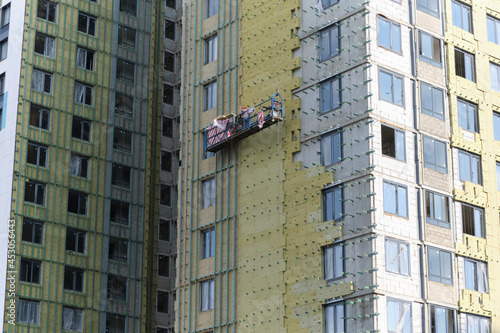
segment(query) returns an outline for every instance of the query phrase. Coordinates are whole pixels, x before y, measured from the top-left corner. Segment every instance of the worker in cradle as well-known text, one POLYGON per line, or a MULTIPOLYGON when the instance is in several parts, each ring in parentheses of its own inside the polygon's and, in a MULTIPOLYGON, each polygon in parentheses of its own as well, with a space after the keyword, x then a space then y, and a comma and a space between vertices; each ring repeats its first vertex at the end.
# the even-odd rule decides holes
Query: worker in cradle
POLYGON ((240 117, 242 120, 243 125, 243 129, 248 129, 250 126, 250 112, 247 108, 246 106, 243 106, 241 111, 240 113, 240 117))

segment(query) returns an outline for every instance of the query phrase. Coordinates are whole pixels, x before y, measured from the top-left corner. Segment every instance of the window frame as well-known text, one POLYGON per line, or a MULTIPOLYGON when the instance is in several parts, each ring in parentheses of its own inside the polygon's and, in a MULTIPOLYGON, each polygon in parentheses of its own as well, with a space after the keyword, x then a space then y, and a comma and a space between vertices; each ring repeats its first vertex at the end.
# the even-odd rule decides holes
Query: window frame
POLYGON ((403 53, 402 48, 402 44, 401 25, 393 21, 382 15, 377 15, 377 33, 378 31, 377 38, 378 46, 401 55, 403 53), (380 38, 382 30, 381 25, 381 21, 389 24, 389 41, 390 45, 381 44, 381 40, 380 38), (396 45, 398 45, 398 43, 395 43, 394 32, 395 27, 399 28, 399 36, 395 38, 399 39, 399 49, 396 49, 396 45))
POLYGON ((391 126, 385 123, 381 123, 381 152, 383 156, 395 159, 406 163, 406 132, 402 129, 391 126), (393 142, 394 150, 394 156, 384 153, 384 127, 394 132, 393 136, 394 140, 393 142), (398 145, 398 140, 402 140, 402 152, 399 152, 398 145), (397 136, 396 134, 402 134, 402 138, 397 136), (399 155, 401 157, 402 154, 402 158, 398 158, 399 155))
POLYGON ((493 91, 500 92, 500 65, 492 62, 490 62, 490 74, 491 88, 493 91), (495 74, 496 71, 496 76, 495 74))
POLYGON ((119 57, 116 60, 116 76, 117 80, 121 80, 126 82, 133 83, 135 82, 135 76, 136 68, 135 63, 119 57), (131 68, 132 69, 132 73, 130 73, 131 68))
POLYGON ((127 26, 121 25, 119 25, 118 32, 118 45, 122 46, 123 47, 128 47, 132 49, 135 49, 137 37, 137 30, 127 26), (128 41, 132 39, 131 37, 132 37, 129 31, 133 32, 133 44, 129 43, 130 42, 128 41))
POLYGON ((72 131, 71 136, 72 138, 88 142, 90 142, 91 136, 91 128, 92 123, 90 120, 83 118, 75 116, 73 116, 72 123, 72 131), (74 131, 77 131, 75 125, 80 127, 79 132, 80 130, 80 136, 76 136, 78 133, 74 131))
POLYGON ((319 84, 320 88, 320 113, 325 114, 333 111, 339 109, 342 105, 342 81, 339 76, 335 76, 323 81, 319 84), (328 93, 328 99, 325 98, 328 93), (337 100, 337 105, 334 104, 337 100))
POLYGON ((173 172, 173 164, 174 166, 173 160, 173 156, 172 152, 165 150, 161 150, 160 161, 160 170, 171 173, 173 172))
POLYGON ((442 52, 441 41, 440 39, 429 34, 421 30, 420 29, 418 35, 419 41, 418 45, 419 47, 419 59, 434 66, 441 68, 442 66, 442 52), (424 55, 424 51, 426 51, 426 47, 424 50, 424 46, 429 46, 427 43, 424 43, 424 35, 426 38, 430 38, 430 52, 432 55, 431 57, 424 55), (436 46, 438 52, 439 56, 438 60, 435 59, 436 54, 436 46), (436 45, 436 41, 438 42, 437 47, 436 45))
POLYGON ((432 304, 429 304, 429 321, 430 333, 455 333, 455 310, 448 308, 432 304), (441 309, 445 311, 444 313, 445 315, 444 322, 446 327, 444 332, 438 331, 437 326, 438 328, 436 310, 441 309), (434 326, 435 330, 431 330, 434 326), (451 318, 449 317, 451 312, 451 318), (451 329, 450 327, 449 323, 451 325, 451 329))
POLYGON ((464 273, 465 289, 475 291, 481 293, 489 293, 488 267, 487 262, 475 260, 468 258, 464 257, 464 273), (468 273, 467 266, 468 264, 473 266, 473 273, 471 277, 468 273), (485 274, 485 276, 481 277, 479 266, 483 266, 482 270, 485 274), (483 278, 483 284, 479 283, 479 279, 483 278), (473 281, 469 280, 469 278, 473 278, 473 281), (474 284, 471 289, 471 283, 474 284))
POLYGON ((395 274, 405 276, 411 276, 410 248, 410 243, 399 240, 392 238, 386 238, 384 243, 385 255, 385 263, 386 271, 395 274), (389 260, 392 259, 388 257, 389 249, 390 245, 397 245, 397 251, 399 251, 394 259, 390 263, 389 260), (404 266, 404 258, 402 255, 404 250, 402 247, 404 246, 406 249, 406 272, 404 266), (392 268, 392 266, 397 259, 397 267, 392 268))
POLYGON ((408 197, 408 187, 405 185, 400 184, 389 180, 383 180, 384 205, 384 213, 387 214, 408 219, 409 214, 408 197), (396 211, 394 212, 388 211, 386 207, 386 184, 391 185, 395 187, 395 192, 394 197, 396 201, 395 204, 396 211), (404 215, 400 214, 400 210, 399 208, 401 203, 400 201, 399 192, 399 188, 404 189, 405 193, 405 202, 404 202, 406 214, 404 215))
POLYGON ((319 31, 319 52, 318 57, 321 63, 340 55, 341 51, 341 31, 340 24, 335 23, 319 31), (332 41, 336 40, 337 44, 332 46, 332 41))
POLYGON ((118 314, 108 312, 107 314, 106 312, 106 321, 105 332, 123 333, 127 332, 127 321, 126 317, 118 314))
POLYGON ((322 247, 322 254, 323 276, 324 280, 331 281, 341 279, 345 276, 345 259, 344 261, 345 253, 345 248, 343 243, 339 242, 322 247), (339 272, 339 262, 341 267, 339 272))
POLYGON ((214 309, 215 301, 215 279, 209 279, 201 281, 200 282, 200 312, 204 312, 209 311, 214 309), (204 293, 204 288, 208 288, 208 298, 209 299, 205 300, 203 295, 204 293))
POLYGON ((433 138, 425 135, 424 134, 422 138, 424 167, 430 169, 443 173, 448 174, 448 168, 447 143, 433 138), (441 165, 438 161, 438 157, 445 158, 444 162, 445 166, 441 165), (432 154, 425 148, 432 147, 432 154))
POLYGON ((163 254, 158 254, 158 266, 157 274, 159 277, 163 277, 168 278, 172 275, 171 272, 172 261, 170 256, 163 254), (166 264, 162 264, 163 261, 166 264), (164 261, 161 260, 163 259, 164 261))
POLYGON ((437 248, 428 246, 427 251, 428 277, 429 281, 440 283, 453 286, 454 285, 453 276, 453 255, 451 252, 447 251, 437 248), (431 267, 431 261, 434 261, 431 255, 431 251, 435 251, 438 256, 439 263, 438 266, 439 271, 439 275, 433 274, 431 267), (450 269, 449 274, 450 278, 446 277, 447 272, 443 272, 443 261, 445 260, 449 261, 448 265, 450 269), (444 258, 443 254, 448 256, 448 258, 444 258))
POLYGON ((323 305, 323 324, 325 333, 343 333, 347 325, 345 304, 342 302, 333 302, 323 305), (340 319, 340 322, 337 320, 340 319))
POLYGON ((5 5, 0 9, 1 11, 1 17, 0 24, 0 28, 4 28, 6 26, 10 24, 11 5, 9 3, 5 5))
POLYGON ((218 34, 214 34, 204 39, 204 65, 206 65, 217 60, 218 58, 218 34))
POLYGON ((164 20, 164 38, 168 39, 172 41, 176 41, 176 29, 175 22, 170 20, 164 20), (171 29, 173 29, 172 31, 168 31, 169 33, 167 34, 167 28, 171 28, 169 27, 174 27, 171 29))
POLYGON ((44 206, 45 205, 46 187, 46 183, 39 182, 35 180, 30 179, 25 182, 25 191, 24 200, 25 202, 29 202, 33 204, 44 206), (28 193, 27 189, 27 185, 34 186, 33 195, 33 201, 31 201, 27 200, 28 193))
POLYGON ((174 119, 166 116, 162 116, 162 136, 169 138, 173 138, 174 128, 174 119), (171 123, 169 127, 168 125, 167 127, 166 122, 170 122, 171 123), (170 131, 167 129, 170 128, 170 131))
POLYGON ((321 163, 323 166, 328 167, 343 161, 343 132, 340 128, 322 135, 321 138, 321 145, 320 149, 321 163), (331 158, 327 160, 327 152, 330 152, 331 158))
POLYGON ((164 54, 163 61, 163 69, 166 71, 173 73, 175 73, 176 54, 172 52, 165 50, 164 49, 163 56, 164 54), (167 58, 171 58, 171 61, 167 61, 167 58), (166 65, 169 64, 168 66, 166 65), (170 64, 171 62, 171 66, 170 64))
POLYGON ((107 299, 118 301, 128 301, 128 294, 129 290, 128 285, 128 278, 124 276, 113 274, 107 273, 107 299), (120 290, 123 285, 125 288, 124 290, 120 290))
POLYGON ((485 215, 484 208, 471 205, 464 202, 460 202, 461 207, 462 229, 463 234, 469 235, 480 238, 485 238, 486 233, 485 230, 485 215), (469 223, 468 221, 469 227, 466 223, 468 222, 465 219, 467 215, 473 219, 469 223), (466 214, 465 210, 470 209, 472 214, 466 214), (474 228, 473 233, 469 233, 471 226, 473 230, 474 228), (477 230, 478 227, 481 230, 477 230))
POLYGON ((62 317, 61 326, 62 324, 62 330, 65 331, 79 332, 83 332, 83 326, 84 320, 83 322, 84 313, 83 309, 72 307, 67 306, 63 306, 62 317), (72 320, 72 327, 70 328, 65 328, 65 318, 68 316, 65 316, 65 311, 71 311, 74 313, 70 316, 69 316, 72 320), (74 318, 78 318, 79 317, 80 318, 80 322, 76 322, 76 325, 80 326, 81 329, 77 328, 74 328, 75 323, 74 318), (80 313, 79 316, 75 315, 76 313, 80 313))
POLYGON ((455 0, 451 0, 452 16, 452 22, 453 26, 454 26, 470 33, 473 33, 473 28, 472 9, 469 5, 455 0), (460 10, 460 16, 459 18, 454 15, 457 8, 460 10), (467 26, 464 25, 464 19, 467 18, 467 26), (466 11, 464 14, 464 10, 466 11))
POLYGON ((392 72, 385 69, 379 68, 379 80, 378 78, 379 86, 379 100, 381 100, 403 108, 405 107, 405 98, 404 93, 405 87, 404 80, 404 76, 392 72), (391 78, 391 99, 387 99, 383 97, 382 93, 382 89, 381 78, 382 74, 387 75, 391 78), (401 83, 401 104, 398 104, 396 100, 396 93, 395 89, 396 85, 394 80, 399 79, 401 83))
POLYGON ((450 209, 450 198, 447 196, 433 191, 425 190, 426 223, 449 229, 451 228, 450 209), (436 204, 443 201, 436 201, 436 196, 440 198, 445 200, 445 207, 440 209, 446 213, 445 220, 436 218, 436 204))
POLYGON ((65 251, 69 251, 77 253, 85 254, 86 252, 86 231, 69 227, 66 228, 65 251), (73 246, 68 242, 70 242, 73 237, 73 241, 74 245, 73 246))
POLYGON ((213 108, 217 108, 218 92, 218 87, 217 80, 215 80, 210 82, 203 85, 203 111, 207 111, 213 108))
POLYGON ((46 21, 56 23, 57 19, 57 3, 52 2, 47 0, 38 0, 37 9, 37 18, 39 18, 46 21), (40 12, 40 5, 44 3, 46 7, 45 12, 45 17, 43 17, 39 16, 40 12), (51 11, 53 11, 53 20, 51 20, 51 11))
POLYGON ((207 228, 200 231, 201 235, 201 259, 205 259, 210 258, 215 256, 215 229, 216 228, 212 227, 211 228, 207 228))
POLYGON ((79 11, 78 16, 78 18, 77 31, 86 34, 90 36, 96 36, 97 26, 97 17, 81 11, 79 11), (81 26, 81 23, 83 23, 82 19, 86 20, 84 31, 80 29, 84 26, 81 26), (93 23, 93 28, 92 26, 93 23))
POLYGON ((484 332, 492 332, 491 329, 491 318, 487 317, 466 313, 465 315, 466 327, 466 333, 476 333, 481 332, 481 328, 484 326, 480 323, 485 320, 488 324, 489 330, 484 332), (469 332, 468 328, 474 325, 476 328, 477 326, 473 324, 471 326, 470 322, 474 319, 476 321, 479 326, 479 330, 474 330, 473 332, 469 332))
POLYGON ((73 214, 81 215, 83 216, 87 216, 87 212, 89 204, 89 195, 86 193, 71 189, 69 189, 68 192, 68 199, 67 212, 73 214), (72 201, 73 201, 76 196, 77 201, 76 210, 74 210, 72 201))
POLYGON ((29 140, 27 150, 27 157, 26 162, 29 164, 44 168, 48 167, 49 157, 49 152, 48 154, 49 147, 40 143, 33 141, 29 140), (35 156, 32 155, 35 154, 35 156))
POLYGON ((132 16, 137 16, 137 6, 138 8, 137 0, 120 0, 119 6, 119 10, 120 12, 125 13, 132 16))
POLYGON ((219 13, 219 1, 217 0, 205 0, 205 19, 209 18, 219 13))
POLYGON ((456 47, 454 49, 455 74, 455 75, 476 83, 476 77, 475 54, 470 53, 456 47), (467 66, 467 57, 469 59, 470 67, 470 78, 468 77, 467 73, 468 69, 467 66), (463 61, 461 61, 461 65, 456 58, 463 57, 463 61))
POLYGON ((458 124, 460 128, 469 132, 475 133, 479 133, 478 105, 461 98, 457 98, 457 108, 458 124), (464 116, 462 113, 463 107, 459 104, 463 104, 465 108, 465 120, 466 124, 464 126, 464 116), (472 126, 471 123, 471 119, 472 117, 472 126), (472 112, 469 110, 472 109, 472 112), (473 127, 471 130, 471 126, 473 127))
POLYGON ((163 83, 163 89, 162 93, 163 93, 162 99, 162 103, 173 106, 175 101, 175 90, 174 86, 166 83, 163 83))
POLYGON ((441 120, 445 120, 444 91, 441 89, 433 86, 424 82, 420 81, 420 96, 421 112, 425 114, 441 120), (424 89, 426 89, 429 88, 431 97, 432 104, 432 108, 427 108, 424 102, 429 100, 423 96, 424 89), (440 107, 442 112, 440 113, 435 111, 436 107, 437 106, 433 105, 437 103, 435 94, 440 93, 440 103, 441 103, 440 107))
POLYGON ((488 41, 494 43, 498 45, 500 45, 500 19, 490 15, 487 15, 487 25, 488 41), (490 22, 494 25, 491 28, 490 22), (493 28, 493 30, 489 29, 493 28))
POLYGON ((70 163, 69 174, 76 177, 88 178, 89 174, 90 162, 90 158, 91 157, 78 154, 71 152, 70 159, 70 163), (77 160, 80 162, 76 163, 72 162, 77 160), (79 165, 77 166, 75 168, 75 165, 79 165))
POLYGON ((160 184, 160 205, 162 205, 168 207, 172 207, 173 196, 172 191, 172 185, 164 184, 160 184), (163 201, 163 197, 164 189, 166 194, 168 191, 168 200, 163 201))
POLYGON ((127 95, 121 92, 116 91, 115 94, 115 111, 114 109, 115 114, 119 115, 124 117, 133 118, 134 112, 134 97, 129 95, 127 95))
MULTIPOLYGON (((332 221, 339 221, 343 220, 345 211, 344 202, 344 191, 342 185, 336 185, 323 189, 322 194, 322 202, 323 206, 322 210, 323 212, 323 222, 332 221), (331 192, 333 194, 331 197, 333 201, 330 209, 329 207, 328 196, 331 192), (336 207, 341 209, 337 213, 336 210, 335 199, 336 200, 340 201, 340 206, 336 207), (332 219, 329 219, 330 215, 331 215, 332 219), (328 213, 331 209, 331 214, 328 213)), ((339 205, 339 203, 336 204, 339 205)))
POLYGON ((64 274, 63 289, 69 291, 83 293, 85 289, 85 270, 77 267, 65 265, 64 274))
POLYGON ((128 263, 129 253, 129 240, 125 238, 121 238, 117 237, 109 236, 108 258, 113 261, 125 263, 128 263), (117 251, 111 248, 117 246, 117 251))
POLYGON ((474 183, 478 185, 482 185, 482 173, 481 156, 479 155, 474 154, 464 150, 458 150, 459 168, 459 178, 461 182, 466 181, 474 183), (467 171, 462 168, 462 163, 460 162, 461 158, 461 156, 466 156, 469 162, 469 170, 470 172, 466 180, 462 176, 467 171), (472 163, 473 159, 477 159, 477 166, 476 164, 478 174, 477 177, 477 182, 474 181, 474 175, 472 167, 472 163))
POLYGON ((44 34, 38 31, 36 31, 35 37, 35 41, 34 52, 40 55, 45 56, 49 58, 55 58, 55 44, 56 42, 55 37, 50 36, 46 34, 44 34), (39 46, 40 44, 36 42, 39 37, 42 40, 43 44, 43 48, 42 52, 41 52, 37 52, 37 48, 40 51, 39 46), (53 46, 52 52, 51 54, 50 49, 48 46, 50 40, 52 40, 53 46))
POLYGON ((43 239, 44 231, 43 233, 44 226, 44 222, 36 220, 29 218, 23 217, 23 224, 22 233, 21 237, 22 241, 31 243, 36 244, 43 245, 43 239), (26 225, 30 225, 30 230, 27 229, 26 225))
POLYGON ((114 127, 113 130, 113 149, 117 151, 120 151, 126 153, 132 153, 133 147, 133 133, 130 131, 126 130, 122 128, 114 127))
POLYGON ((122 225, 129 225, 130 217, 130 205, 128 202, 115 199, 110 199, 110 222, 122 225), (117 211, 117 214, 113 215, 113 211, 117 211), (123 217, 123 213, 126 212, 126 217, 123 217), (113 204, 117 205, 115 209, 113 204))
POLYGON ((30 116, 29 125, 32 126, 45 130, 49 130, 50 126, 50 109, 31 103, 30 106, 30 116), (38 112, 38 117, 35 116, 37 116, 34 112, 38 112), (39 123, 35 126, 34 123, 39 123), (43 125, 46 124, 46 126, 43 125))
POLYGON ((441 18, 440 17, 441 12, 439 6, 439 1, 435 0, 421 0, 417 0, 417 9, 421 11, 437 18, 441 18), (429 1, 435 3, 435 9, 431 9, 429 5, 429 1), (427 3, 423 4, 424 1, 427 3))
POLYGON ((95 55, 96 51, 77 45, 76 55, 75 62, 75 66, 81 68, 91 71, 94 71, 95 59, 95 55), (79 56, 80 58, 79 52, 81 53, 84 58, 83 61, 84 62, 83 67, 81 61, 79 61, 79 56))
POLYGON ((124 164, 116 163, 112 163, 112 170, 111 175, 112 173, 111 185, 114 186, 126 189, 130 189, 131 188, 132 180, 132 167, 129 166, 124 164), (128 173, 128 178, 127 176, 128 173))
POLYGON ((217 184, 216 177, 214 176, 205 179, 201 181, 201 209, 205 209, 216 205, 217 193, 217 184), (207 193, 208 197, 206 195, 207 193))
POLYGON ((174 226, 175 222, 172 220, 159 219, 158 232, 158 240, 160 241, 171 242, 172 240, 172 235, 175 231, 174 230, 174 226))
POLYGON ((22 282, 36 284, 40 285, 42 280, 42 261, 28 258, 21 257, 20 263, 19 274, 19 280, 22 282))
POLYGON ((27 325, 39 325, 40 307, 40 301, 33 300, 21 298, 20 297, 18 303, 17 318, 17 322, 29 324, 27 325), (28 313, 24 315, 20 313, 25 309, 25 305, 27 305, 27 309, 28 313), (36 317, 36 322, 31 322, 30 319, 34 317, 36 317), (36 312, 36 316, 32 316, 31 314, 34 310, 36 312), (24 317, 27 317, 27 321, 21 319, 24 317), (33 306, 36 309, 32 309, 33 306))
POLYGON ((412 306, 412 302, 399 299, 392 298, 388 296, 386 300, 387 312, 388 315, 387 320, 387 332, 389 333, 408 332, 404 326, 406 322, 406 316, 409 315, 409 325, 410 325, 409 330, 411 332, 413 331, 413 327, 412 323, 413 319, 412 306), (403 319, 403 325, 401 330, 391 330, 390 328, 389 315, 397 315, 390 310, 389 302, 390 303, 398 304, 400 310, 399 317, 394 317, 396 326, 403 319), (408 305, 408 308, 405 310, 403 305, 408 305))
POLYGON ((93 106, 93 96, 94 98, 93 86, 80 81, 78 81, 74 80, 74 91, 73 102, 89 106, 93 106), (80 96, 78 96, 78 90, 81 90, 80 96))
POLYGON ((43 93, 52 94, 53 77, 53 73, 48 72, 37 68, 33 68, 32 74, 31 87, 32 90, 43 93), (43 79, 43 84, 42 90, 37 89, 37 88, 34 81, 35 73, 37 74, 35 75, 41 75, 43 79))
POLYGON ((168 314, 169 313, 171 300, 170 299, 170 293, 167 291, 161 290, 157 290, 157 304, 156 311, 159 313, 164 313, 168 314), (167 305, 160 304, 163 298, 166 304, 167 305), (159 311, 162 310, 165 308, 165 311, 159 311))

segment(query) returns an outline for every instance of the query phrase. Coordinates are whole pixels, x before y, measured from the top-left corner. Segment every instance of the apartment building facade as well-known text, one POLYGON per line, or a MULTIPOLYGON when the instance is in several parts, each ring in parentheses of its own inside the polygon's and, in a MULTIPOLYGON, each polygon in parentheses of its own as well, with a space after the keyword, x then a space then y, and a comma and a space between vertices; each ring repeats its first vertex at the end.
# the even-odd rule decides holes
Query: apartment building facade
POLYGON ((0 64, 2 95, 0 118, 1 182, 0 279, 7 286, 1 288, 1 332, 172 332, 175 265, 175 191, 178 160, 176 133, 178 108, 176 92, 180 30, 170 34, 170 22, 180 26, 180 3, 169 1, 122 0, 118 1, 29 0, 3 1, 1 5, 1 59, 0 64))
POLYGON ((498 112, 500 9, 497 2, 419 0, 405 1, 381 0, 363 3, 352 1, 206 1, 185 1, 182 83, 182 167, 180 172, 176 330, 180 332, 262 331, 337 332, 494 332, 500 328, 495 309, 498 240, 499 120, 498 112), (222 135, 223 148, 213 149, 212 123, 257 105, 277 91, 283 96, 284 120, 241 139, 241 129, 222 135))

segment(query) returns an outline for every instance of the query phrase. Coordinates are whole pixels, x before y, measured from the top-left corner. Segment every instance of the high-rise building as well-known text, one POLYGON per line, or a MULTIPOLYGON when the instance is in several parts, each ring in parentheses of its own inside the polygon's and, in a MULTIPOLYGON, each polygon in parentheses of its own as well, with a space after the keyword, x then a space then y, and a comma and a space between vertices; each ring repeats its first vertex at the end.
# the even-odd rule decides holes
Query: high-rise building
POLYGON ((292 1, 186 0, 183 15, 182 132, 182 162, 179 187, 178 276, 175 325, 178 332, 435 332, 499 332, 496 274, 498 270, 500 163, 500 5, 498 1, 379 0, 364 3, 350 0, 292 1))
POLYGON ((155 332, 172 332, 173 323, 175 260, 176 186, 179 142, 177 133, 179 76, 180 1, 119 0, 4 0, 1 5, 0 50, 0 75, 1 87, 0 108, 0 282, 0 319, 2 332, 155 332))

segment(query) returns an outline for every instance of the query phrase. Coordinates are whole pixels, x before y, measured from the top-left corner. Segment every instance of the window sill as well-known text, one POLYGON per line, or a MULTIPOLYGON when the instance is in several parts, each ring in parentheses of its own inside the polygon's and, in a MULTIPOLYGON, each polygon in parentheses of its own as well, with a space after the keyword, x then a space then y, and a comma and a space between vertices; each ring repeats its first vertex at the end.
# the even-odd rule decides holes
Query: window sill
POLYGON ((379 44, 377 44, 379 48, 380 48, 387 51, 394 53, 398 55, 403 56, 403 52, 401 51, 399 51, 399 52, 392 49, 386 47, 379 44))
POLYGON ((409 221, 409 218, 407 216, 403 216, 397 215, 392 213, 384 212, 385 215, 394 217, 399 218, 401 218, 409 221))
POLYGON ((392 160, 401 162, 406 164, 406 160, 402 160, 395 157, 393 157, 389 155, 387 155, 382 153, 382 156, 388 158, 392 159, 392 160))
POLYGON ((426 218, 426 223, 432 225, 446 229, 450 229, 451 231, 451 226, 449 222, 444 222, 435 220, 428 218, 426 218))
POLYGON ((435 67, 442 68, 442 63, 437 62, 433 60, 423 56, 421 56, 419 57, 420 61, 424 62, 435 67))

